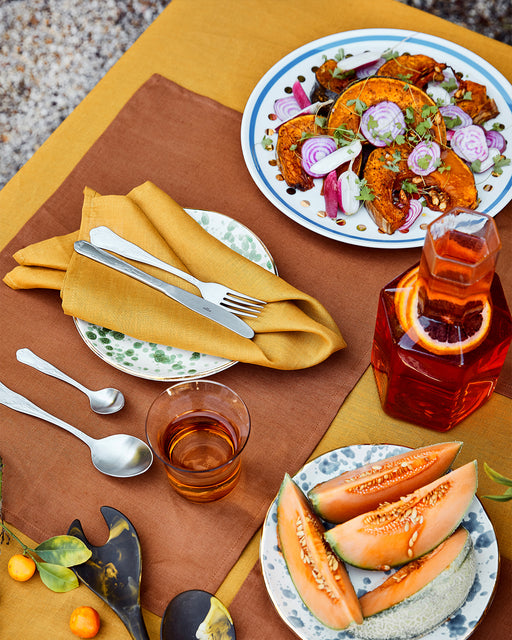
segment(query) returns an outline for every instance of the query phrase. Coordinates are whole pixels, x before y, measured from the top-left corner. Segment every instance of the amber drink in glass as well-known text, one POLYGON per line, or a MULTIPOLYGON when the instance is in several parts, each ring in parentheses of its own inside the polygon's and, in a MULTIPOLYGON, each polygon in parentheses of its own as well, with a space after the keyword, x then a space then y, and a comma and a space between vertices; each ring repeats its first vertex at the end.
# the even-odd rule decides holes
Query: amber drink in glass
POLYGON ((495 272, 496 260, 501 246, 494 220, 487 215, 466 209, 455 209, 436 219, 428 227, 420 263, 395 279, 381 290, 374 336, 371 360, 382 405, 391 416, 440 431, 447 431, 456 425, 488 399, 494 390, 512 338, 512 321, 499 277, 495 272))
POLYGON ((209 502, 226 496, 237 484, 241 470, 241 455, 250 433, 250 417, 246 405, 238 395, 227 386, 209 380, 194 380, 177 384, 167 389, 157 397, 149 409, 146 421, 146 437, 154 453, 163 464, 170 484, 179 494, 194 502, 209 502))

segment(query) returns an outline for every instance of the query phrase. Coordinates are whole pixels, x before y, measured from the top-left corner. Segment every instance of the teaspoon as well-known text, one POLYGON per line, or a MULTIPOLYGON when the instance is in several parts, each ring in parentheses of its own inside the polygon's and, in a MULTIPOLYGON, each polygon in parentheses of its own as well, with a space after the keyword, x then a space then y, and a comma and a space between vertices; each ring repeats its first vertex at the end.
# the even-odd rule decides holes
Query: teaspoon
POLYGON ((99 439, 92 438, 71 425, 43 410, 23 396, 11 390, 0 382, 0 403, 16 411, 37 417, 64 429, 77 437, 90 447, 93 464, 99 471, 107 475, 117 477, 130 477, 138 475, 146 471, 152 465, 153 455, 148 445, 136 437, 125 434, 117 434, 99 439))
POLYGON ((48 362, 44 360, 28 349, 26 348, 17 350, 16 355, 18 361, 28 365, 36 369, 41 372, 61 380, 70 384, 84 393, 89 398, 91 409, 98 414, 111 414, 116 412, 123 408, 125 401, 123 394, 119 390, 112 388, 107 388, 96 391, 90 390, 73 379, 48 362))

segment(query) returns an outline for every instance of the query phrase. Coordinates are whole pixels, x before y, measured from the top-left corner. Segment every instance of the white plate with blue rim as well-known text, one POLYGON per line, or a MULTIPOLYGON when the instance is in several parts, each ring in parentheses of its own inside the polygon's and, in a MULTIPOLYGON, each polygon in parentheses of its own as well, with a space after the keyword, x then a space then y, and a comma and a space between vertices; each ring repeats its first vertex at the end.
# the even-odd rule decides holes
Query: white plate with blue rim
MULTIPOLYGON (((73 318, 79 334, 90 349, 103 360, 115 368, 134 376, 156 381, 182 381, 210 376, 233 366, 236 361, 197 352, 186 351, 172 346, 142 341, 119 332, 87 322, 77 318, 73 318)), ((277 273, 276 265, 269 251, 258 237, 249 229, 237 221, 221 213, 201 210, 184 209, 189 215, 213 236, 238 253, 271 272, 277 273)))
MULTIPOLYGON (((497 117, 485 123, 485 128, 490 129, 496 122, 504 126, 503 134, 507 140, 509 158, 512 141, 512 86, 502 74, 484 59, 456 43, 434 36, 413 31, 394 29, 362 29, 335 34, 311 42, 295 50, 276 63, 261 79, 252 92, 244 110, 241 129, 242 150, 247 167, 258 188, 276 208, 296 222, 309 230, 341 242, 362 246, 389 249, 418 247, 423 246, 427 225, 441 214, 425 207, 421 215, 407 231, 388 235, 380 232, 363 205, 353 216, 338 215, 337 220, 325 217, 325 203, 321 192, 322 180, 316 178, 314 188, 305 192, 290 189, 281 176, 275 161, 276 123, 274 111, 274 101, 290 94, 293 83, 299 79, 308 95, 315 84, 314 69, 320 66, 326 58, 333 58, 342 50, 344 55, 354 55, 368 51, 424 54, 450 66, 465 79, 470 79, 486 87, 488 95, 495 100, 500 113, 497 117), (262 142, 271 138, 271 144, 262 142)), ((494 175, 491 169, 475 176, 479 200, 478 210, 494 217, 512 198, 512 164, 501 168, 501 175, 494 175)))
MULTIPOLYGON (((464 640, 471 635, 488 608, 494 595, 499 569, 499 551, 496 537, 492 524, 479 500, 475 496, 461 524, 466 528, 472 537, 477 561, 477 574, 472 588, 463 606, 440 626, 424 636, 421 640, 464 640)), ((321 624, 304 605, 290 577, 277 541, 277 497, 269 508, 263 527, 260 548, 260 560, 266 588, 277 611, 286 624, 303 640, 354 640, 354 635, 347 631, 336 631, 321 624)), ((385 444, 370 445, 354 445, 330 451, 307 463, 294 477, 294 481, 305 494, 316 485, 351 469, 408 451, 407 447, 385 444)), ((394 568, 387 572, 362 570, 349 565, 345 565, 358 597, 382 583, 386 577, 395 572, 394 568)))

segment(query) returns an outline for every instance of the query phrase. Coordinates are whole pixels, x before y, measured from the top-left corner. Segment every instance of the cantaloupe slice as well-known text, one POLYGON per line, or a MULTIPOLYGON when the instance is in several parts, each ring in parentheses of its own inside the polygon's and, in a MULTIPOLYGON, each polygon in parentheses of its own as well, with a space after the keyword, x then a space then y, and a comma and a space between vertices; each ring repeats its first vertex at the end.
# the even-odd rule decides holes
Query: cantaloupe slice
POLYGON ((370 640, 406 639, 411 640, 429 633, 459 609, 465 601, 472 587, 476 574, 476 560, 471 537, 465 529, 461 527, 457 531, 426 555, 405 565, 387 579, 380 585, 360 598, 360 602, 365 620, 354 632, 356 636, 370 640))
POLYGON ((477 463, 473 461, 449 473, 395 502, 382 505, 378 508, 336 526, 325 533, 325 538, 339 557, 346 562, 362 568, 383 570, 406 563, 431 551, 455 530, 468 510, 477 488, 477 463))
POLYGON ((308 496, 316 513, 329 522, 340 523, 366 512, 374 509, 384 502, 391 502, 437 479, 449 469, 463 444, 456 441, 432 445, 416 449, 353 469, 317 485, 309 491, 308 496))
POLYGON ((358 599, 345 568, 328 546, 323 536, 324 528, 312 510, 305 496, 287 473, 280 488, 277 503, 277 529, 279 544, 291 578, 302 600, 315 617, 326 626, 335 629, 344 629, 354 624, 360 624, 363 619, 358 599))

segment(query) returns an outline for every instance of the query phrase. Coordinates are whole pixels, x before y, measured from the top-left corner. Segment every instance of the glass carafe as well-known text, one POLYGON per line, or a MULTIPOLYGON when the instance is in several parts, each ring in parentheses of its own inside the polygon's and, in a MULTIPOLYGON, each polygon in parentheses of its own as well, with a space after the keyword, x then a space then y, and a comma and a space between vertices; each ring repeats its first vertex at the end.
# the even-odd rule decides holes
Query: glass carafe
POLYGON ((501 245, 494 220, 487 215, 466 209, 455 209, 434 220, 428 227, 420 263, 395 279, 381 290, 374 337, 371 360, 383 409, 391 416, 440 431, 451 429, 488 399, 494 390, 512 338, 512 320, 499 278, 495 271, 496 261, 501 245))

